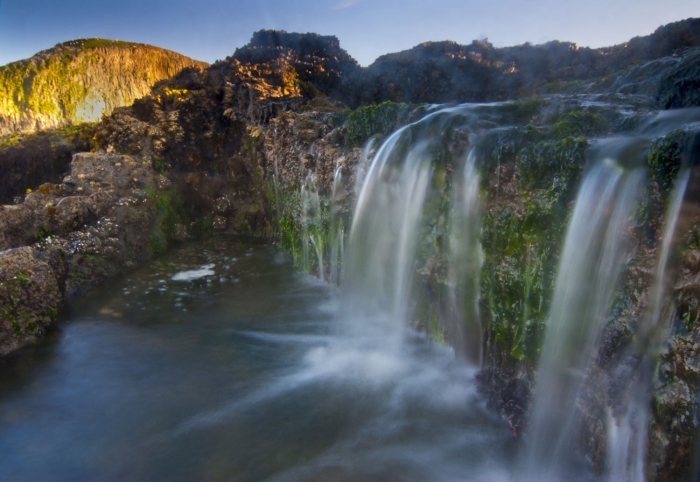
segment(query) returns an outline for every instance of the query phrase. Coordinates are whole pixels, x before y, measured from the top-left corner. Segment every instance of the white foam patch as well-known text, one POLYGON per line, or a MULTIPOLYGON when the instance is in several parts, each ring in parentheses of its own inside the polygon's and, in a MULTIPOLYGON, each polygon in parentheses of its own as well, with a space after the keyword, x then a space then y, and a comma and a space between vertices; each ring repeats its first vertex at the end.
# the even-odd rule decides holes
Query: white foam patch
POLYGON ((212 268, 214 268, 215 264, 211 264, 200 267, 199 269, 179 272, 172 276, 171 280, 178 281, 189 281, 203 278, 205 277, 214 275, 215 273, 212 268))

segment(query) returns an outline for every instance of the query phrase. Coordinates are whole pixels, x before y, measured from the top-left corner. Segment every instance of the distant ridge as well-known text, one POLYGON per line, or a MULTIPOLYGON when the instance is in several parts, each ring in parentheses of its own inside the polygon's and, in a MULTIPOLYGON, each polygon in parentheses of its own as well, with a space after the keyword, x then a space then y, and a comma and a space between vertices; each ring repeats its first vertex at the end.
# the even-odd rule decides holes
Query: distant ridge
POLYGON ((153 85, 158 81, 169 78, 186 67, 206 68, 209 64, 191 59, 175 52, 148 45, 122 41, 99 39, 78 39, 59 44, 52 48, 38 53, 31 58, 11 63, 0 67, 0 135, 56 128, 78 123, 99 120, 103 114, 109 114, 117 107, 132 105, 133 101, 149 93, 153 85))
POLYGON ((474 41, 468 45, 461 45, 450 41, 426 42, 405 51, 383 55, 352 78, 346 79, 340 94, 347 105, 356 106, 386 101, 439 103, 452 102, 483 102, 511 99, 550 91, 557 84, 604 78, 616 75, 634 65, 671 56, 679 57, 690 49, 700 47, 700 18, 691 18, 659 27, 655 32, 647 36, 634 38, 616 46, 594 49, 567 42, 554 41, 539 45, 526 44, 498 49, 487 41, 474 41))
POLYGON ((450 103, 499 101, 549 93, 605 93, 638 94, 656 99, 663 108, 697 105, 700 97, 697 93, 700 79, 696 58, 700 48, 700 18, 690 18, 659 27, 650 35, 634 38, 618 45, 595 49, 564 41, 553 41, 538 45, 527 44, 498 48, 487 41, 474 41, 466 46, 450 41, 427 41, 405 51, 383 55, 367 67, 362 67, 341 47, 337 37, 309 33, 263 30, 254 33, 249 43, 235 51, 221 66, 245 66, 245 72, 233 76, 248 83, 262 81, 277 86, 291 97, 302 95, 306 97, 321 93, 341 101, 351 108, 388 101, 414 103, 450 103))

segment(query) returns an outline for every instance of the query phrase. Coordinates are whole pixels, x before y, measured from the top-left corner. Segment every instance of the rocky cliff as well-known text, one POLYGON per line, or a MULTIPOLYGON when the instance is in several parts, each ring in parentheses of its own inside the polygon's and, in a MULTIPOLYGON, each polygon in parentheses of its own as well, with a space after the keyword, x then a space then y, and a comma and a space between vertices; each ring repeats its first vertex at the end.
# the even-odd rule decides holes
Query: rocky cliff
POLYGON ((190 59, 174 52, 147 45, 125 42, 96 39, 82 39, 60 44, 51 49, 40 52, 31 58, 0 67, 0 135, 17 132, 28 132, 65 126, 77 123, 99 120, 103 114, 109 114, 117 107, 132 105, 133 101, 148 93, 155 82, 170 78, 185 67, 205 68, 208 64, 190 59))

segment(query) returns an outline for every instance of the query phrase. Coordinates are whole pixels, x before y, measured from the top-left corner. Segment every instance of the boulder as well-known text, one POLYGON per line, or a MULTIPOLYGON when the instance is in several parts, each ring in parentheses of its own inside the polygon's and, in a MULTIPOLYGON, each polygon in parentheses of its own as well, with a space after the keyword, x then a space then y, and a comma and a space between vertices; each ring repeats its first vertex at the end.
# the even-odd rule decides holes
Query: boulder
POLYGON ((65 275, 65 264, 54 252, 40 253, 32 247, 22 247, 15 249, 7 250, 0 253, 0 317, 0 355, 6 354, 13 350, 31 343, 43 335, 46 329, 56 317, 57 311, 63 299, 62 279, 65 275))

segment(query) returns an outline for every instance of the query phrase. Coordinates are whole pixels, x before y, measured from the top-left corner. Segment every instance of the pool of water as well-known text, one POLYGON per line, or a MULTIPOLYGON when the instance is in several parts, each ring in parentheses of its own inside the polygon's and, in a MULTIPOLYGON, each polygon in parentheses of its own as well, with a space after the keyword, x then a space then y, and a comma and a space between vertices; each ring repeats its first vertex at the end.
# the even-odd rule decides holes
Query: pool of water
POLYGON ((0 480, 7 481, 196 481, 508 481, 521 479, 515 461, 520 441, 514 439, 506 423, 487 410, 474 389, 475 370, 456 360, 452 351, 410 331, 399 348, 376 336, 344 333, 338 291, 295 270, 287 257, 272 246, 257 246, 221 239, 186 245, 98 289, 69 305, 67 318, 45 341, 0 363, 0 480))

